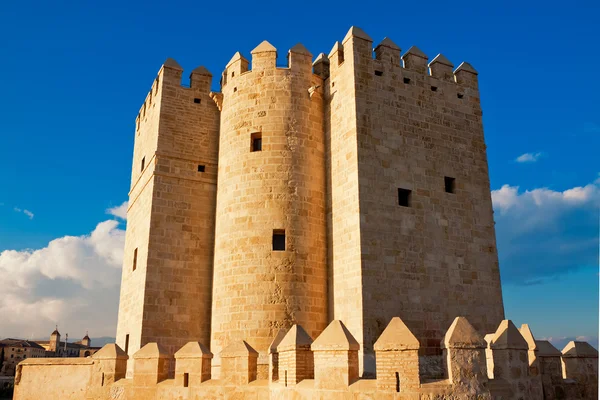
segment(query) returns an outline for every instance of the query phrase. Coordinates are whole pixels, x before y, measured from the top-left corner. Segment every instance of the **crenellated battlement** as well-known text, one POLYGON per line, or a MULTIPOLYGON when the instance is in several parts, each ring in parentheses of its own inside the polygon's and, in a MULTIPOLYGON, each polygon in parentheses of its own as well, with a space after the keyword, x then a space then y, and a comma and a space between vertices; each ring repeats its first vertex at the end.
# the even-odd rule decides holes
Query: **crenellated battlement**
POLYGON ((329 54, 331 68, 336 71, 346 65, 345 61, 351 56, 353 68, 376 76, 376 79, 382 79, 388 84, 392 84, 401 89, 403 83, 408 85, 412 81, 424 81, 433 85, 437 89, 446 86, 454 91, 455 95, 462 99, 468 97, 478 97, 477 71, 470 64, 463 62, 455 70, 453 63, 440 53, 429 62, 427 55, 416 46, 411 46, 402 56, 400 47, 389 38, 385 38, 373 48, 373 39, 358 27, 351 27, 341 43, 336 42, 329 54))
MULTIPOLYGON (((257 351, 245 341, 234 341, 221 351, 223 374, 220 380, 211 378, 210 369, 212 354, 202 343, 190 342, 177 352, 174 359, 155 343, 149 343, 133 355, 135 366, 132 380, 124 379, 127 357, 119 347, 113 344, 107 345, 86 363, 66 363, 62 360, 28 360, 19 364, 16 382, 15 400, 31 399, 34 393, 23 391, 32 380, 56 376, 76 368, 80 371, 88 367, 92 385, 85 389, 97 399, 113 399, 206 398, 225 398, 235 391, 240 398, 303 399, 352 393, 355 399, 385 398, 394 399, 414 398, 427 399, 434 395, 436 399, 476 398, 481 399, 503 398, 508 399, 548 399, 543 393, 561 393, 561 399, 592 399, 597 397, 597 374, 598 352, 585 342, 570 342, 561 353, 546 341, 535 342, 528 326, 524 325, 520 332, 509 319, 502 321, 489 345, 465 317, 457 317, 448 329, 440 345, 444 351, 445 377, 434 382, 419 376, 419 342, 401 318, 394 317, 375 343, 378 375, 373 380, 358 379, 358 342, 342 322, 334 320, 314 341, 300 325, 293 325, 285 334, 279 333, 272 344, 270 368, 277 373, 264 380, 257 380, 257 351), (533 361, 526 353, 539 348, 540 371, 532 371, 529 367, 533 361), (491 348, 494 360, 494 377, 489 376, 485 359, 486 348, 491 348), (168 378, 169 363, 175 363, 175 378, 168 378), (554 360, 562 360, 562 372, 553 368, 554 360)), ((74 393, 63 398, 80 398, 74 393)), ((67 385, 67 391, 76 389, 67 385)))
POLYGON ((245 58, 240 52, 236 52, 223 71, 220 83, 223 93, 233 93, 237 92, 238 84, 247 78, 247 74, 254 72, 264 75, 268 75, 278 73, 285 76, 294 75, 304 75, 312 73, 312 54, 299 42, 288 51, 287 58, 287 66, 283 67, 277 65, 277 50, 272 44, 265 40, 251 51, 251 61, 245 58))

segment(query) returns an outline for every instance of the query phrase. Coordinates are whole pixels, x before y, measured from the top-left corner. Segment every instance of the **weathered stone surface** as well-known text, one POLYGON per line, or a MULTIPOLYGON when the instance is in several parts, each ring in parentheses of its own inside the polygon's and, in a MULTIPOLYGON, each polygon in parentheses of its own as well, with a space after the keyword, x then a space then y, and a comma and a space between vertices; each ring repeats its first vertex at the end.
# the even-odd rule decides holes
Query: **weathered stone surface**
POLYGON ((327 327, 317 338, 312 344, 311 347, 313 351, 319 350, 332 351, 336 351, 340 350, 344 351, 357 350, 361 347, 359 344, 346 327, 340 320, 333 320, 327 327))
POLYGON ((598 358, 598 351, 586 342, 576 341, 570 341, 565 347, 562 351, 562 357, 565 358, 573 357, 590 358, 598 358))
POLYGON ((312 338, 308 334, 300 325, 294 324, 286 334, 277 347, 277 351, 281 353, 281 352, 290 350, 303 349, 310 349, 313 342, 312 338))
POLYGON ((536 347, 538 351, 538 356, 541 357, 559 357, 563 354, 547 340, 536 340, 536 347))
POLYGON ((198 342, 190 342, 185 345, 179 350, 174 355, 176 359, 195 358, 211 358, 214 356, 207 347, 202 344, 198 342))
POLYGON ((484 349, 487 347, 487 343, 481 335, 468 321, 465 317, 456 317, 452 324, 449 328, 442 342, 442 348, 480 349, 484 349))
POLYGON ((377 351, 413 350, 419 350, 420 345, 418 340, 399 317, 394 317, 387 326, 374 345, 374 350, 377 351))
POLYGON ((509 349, 528 350, 529 347, 527 342, 513 323, 509 320, 503 320, 497 330, 492 340, 491 347, 493 350, 502 349, 509 349))

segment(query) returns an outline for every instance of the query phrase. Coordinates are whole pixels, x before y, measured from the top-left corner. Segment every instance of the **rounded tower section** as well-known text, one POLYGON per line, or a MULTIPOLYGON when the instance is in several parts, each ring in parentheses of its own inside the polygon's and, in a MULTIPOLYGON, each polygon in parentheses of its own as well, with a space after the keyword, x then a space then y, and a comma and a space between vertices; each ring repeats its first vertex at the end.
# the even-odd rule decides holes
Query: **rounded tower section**
POLYGON ((245 340, 259 352, 258 377, 266 379, 268 374, 268 347, 278 331, 299 324, 314 338, 327 326, 326 174, 323 117, 322 78, 312 73, 311 55, 301 44, 291 48, 288 57, 288 68, 276 68, 276 49, 266 41, 252 51, 252 70, 248 71, 248 62, 238 52, 227 66, 222 78, 223 101, 221 119, 215 240, 211 348, 216 357, 213 361, 215 374, 219 374, 220 362, 218 355, 222 349, 235 340, 245 340))

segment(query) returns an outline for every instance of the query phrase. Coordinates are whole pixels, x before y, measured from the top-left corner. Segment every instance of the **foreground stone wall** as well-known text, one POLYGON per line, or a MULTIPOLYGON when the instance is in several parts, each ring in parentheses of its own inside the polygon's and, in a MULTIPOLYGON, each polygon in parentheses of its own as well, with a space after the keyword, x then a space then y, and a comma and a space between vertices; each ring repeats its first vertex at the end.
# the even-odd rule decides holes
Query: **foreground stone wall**
POLYGON ((210 374, 211 352, 198 342, 188 343, 173 357, 157 343, 149 343, 132 356, 135 366, 132 379, 124 379, 127 356, 116 344, 108 345, 93 356, 83 359, 32 359, 20 363, 15 382, 15 400, 32 399, 144 400, 175 399, 181 400, 204 399, 393 399, 454 400, 459 399, 546 400, 598 399, 598 352, 585 342, 570 342, 561 353, 546 341, 536 342, 528 328, 524 338, 511 321, 504 319, 488 343, 465 317, 456 317, 439 346, 444 350, 445 378, 429 380, 419 376, 419 341, 402 320, 394 317, 375 344, 377 367, 377 379, 360 379, 358 373, 359 344, 342 321, 334 320, 314 341, 301 326, 294 325, 272 350, 280 356, 272 359, 270 368, 278 369, 279 378, 261 379, 257 376, 257 351, 244 341, 233 340, 221 353, 221 379, 213 379, 210 374), (486 359, 486 348, 492 351, 494 378, 489 377, 486 359), (527 356, 529 344, 536 343, 536 359, 527 356), (168 379, 168 371, 175 364, 176 379, 168 379), (537 371, 532 371, 530 361, 541 360, 537 371), (544 382, 544 390, 537 390, 540 382, 544 382))
POLYGON ((75 358, 53 359, 31 359, 19 365, 15 382, 14 398, 26 400, 53 399, 69 400, 74 399, 84 399, 94 372, 94 361, 89 358, 75 358))

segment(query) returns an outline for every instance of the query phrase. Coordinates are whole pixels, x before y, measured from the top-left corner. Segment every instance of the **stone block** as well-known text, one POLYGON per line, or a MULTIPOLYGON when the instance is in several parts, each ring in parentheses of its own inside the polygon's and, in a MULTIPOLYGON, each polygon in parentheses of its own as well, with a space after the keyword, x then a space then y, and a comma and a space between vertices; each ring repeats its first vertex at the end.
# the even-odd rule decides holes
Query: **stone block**
POLYGON ((279 380, 279 355, 277 347, 283 338, 285 337, 286 331, 281 328, 271 343, 269 347, 269 382, 275 382, 279 380))
POLYGON ((170 363, 170 357, 164 349, 155 342, 147 344, 139 350, 133 356, 134 362, 133 385, 140 387, 147 387, 152 386, 168 378, 170 363))
POLYGON ((211 361, 214 355, 204 345, 198 342, 189 342, 175 353, 175 385, 185 387, 192 386, 196 386, 205 381, 211 379, 211 361))
POLYGON ((376 357, 377 389, 383 392, 398 392, 405 393, 417 390, 420 384, 419 371, 419 358, 418 353, 420 345, 418 340, 399 317, 393 317, 374 345, 376 357))
POLYGON ((245 341, 235 341, 221 351, 221 379, 228 384, 239 385, 245 385, 257 379, 257 366, 258 352, 245 341))
POLYGON ((340 320, 333 320, 311 345, 311 349, 314 353, 315 379, 315 387, 318 389, 344 389, 358 379, 359 372, 358 363, 358 352, 360 345, 340 320))
POLYGON ((279 354, 279 373, 280 381, 285 387, 295 385, 305 379, 312 379, 314 376, 314 358, 311 349, 312 339, 300 325, 294 324, 276 348, 279 354))
POLYGON ((100 386, 103 386, 111 384, 126 376, 127 362, 129 358, 125 352, 117 345, 115 343, 106 345, 92 356, 92 357, 97 363, 99 367, 100 378, 100 386))
POLYGON ((463 392, 478 392, 485 393, 487 390, 486 386, 488 381, 485 350, 487 346, 486 341, 464 317, 456 317, 446 334, 441 344, 446 362, 446 370, 447 376, 451 383, 456 386, 456 391, 463 392))

